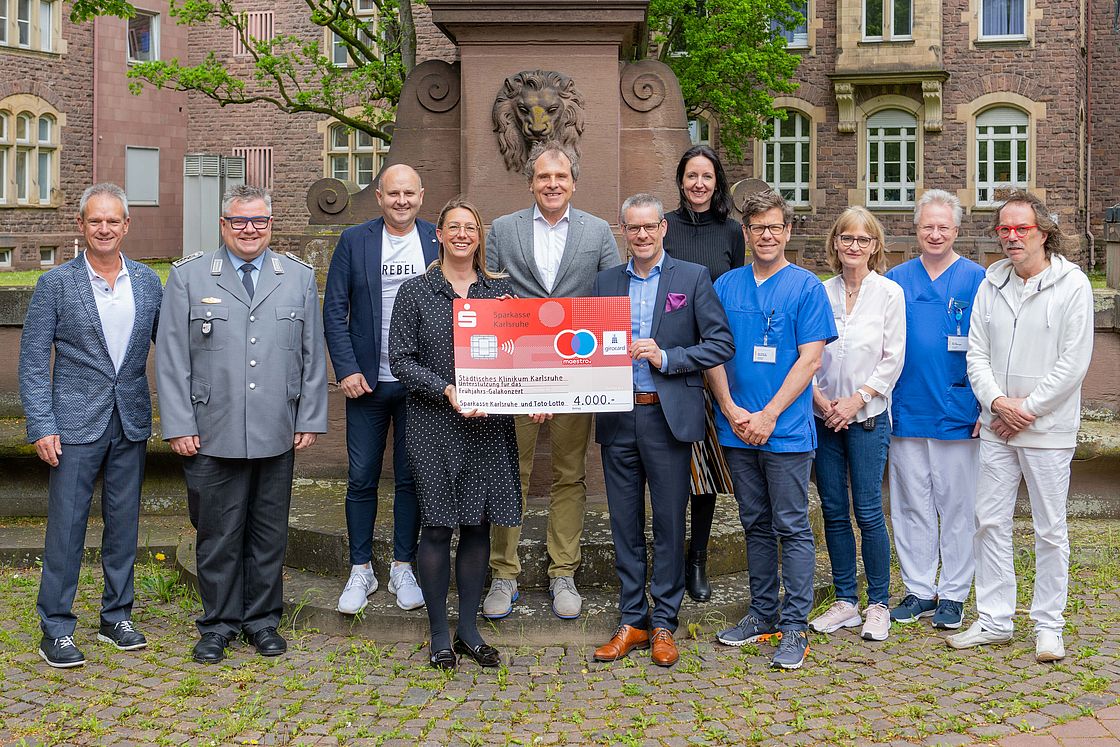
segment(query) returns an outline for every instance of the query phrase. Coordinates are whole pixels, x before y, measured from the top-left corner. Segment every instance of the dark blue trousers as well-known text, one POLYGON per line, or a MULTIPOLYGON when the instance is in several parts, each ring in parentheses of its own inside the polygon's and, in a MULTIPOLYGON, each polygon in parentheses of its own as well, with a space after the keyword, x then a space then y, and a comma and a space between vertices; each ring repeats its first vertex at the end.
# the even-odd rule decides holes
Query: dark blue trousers
POLYGON ((94 485, 98 474, 103 472, 102 513, 104 524, 101 555, 104 578, 104 588, 101 607, 101 621, 110 624, 130 619, 134 596, 133 586, 141 487, 144 471, 146 441, 130 441, 125 437, 118 412, 114 410, 105 432, 95 442, 84 444, 63 443, 58 466, 50 469, 48 515, 43 555, 43 568, 37 603, 37 609, 43 634, 51 638, 73 635, 77 623, 72 608, 79 576, 94 485))
POLYGON ((393 464, 395 483, 394 514, 394 560, 408 563, 415 560, 420 528, 420 514, 415 485, 405 446, 406 408, 407 389, 398 382, 378 382, 372 393, 346 401, 348 481, 345 505, 351 565, 358 565, 370 562, 372 555, 372 540, 378 505, 378 487, 390 424, 393 428, 393 464))
POLYGON ((616 568, 621 585, 619 605, 622 623, 641 629, 662 628, 675 632, 685 587, 684 541, 686 508, 689 496, 691 444, 676 440, 665 419, 661 405, 636 405, 631 412, 602 414, 596 417, 620 418, 621 422, 612 443, 601 447, 610 520, 616 556, 616 568), (653 600, 652 614, 645 590, 647 575, 647 548, 645 538, 645 490, 649 486, 653 536, 653 558, 650 594, 653 600))

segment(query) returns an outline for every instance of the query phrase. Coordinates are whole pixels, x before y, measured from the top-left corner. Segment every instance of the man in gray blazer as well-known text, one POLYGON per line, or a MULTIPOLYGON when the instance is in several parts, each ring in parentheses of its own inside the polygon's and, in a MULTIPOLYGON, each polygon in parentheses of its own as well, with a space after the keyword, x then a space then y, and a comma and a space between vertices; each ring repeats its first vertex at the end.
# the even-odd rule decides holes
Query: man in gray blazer
POLYGON ((282 609, 282 568, 285 549, 295 450, 311 446, 327 426, 326 360, 314 268, 288 255, 275 254, 269 247, 272 226, 271 199, 266 190, 242 185, 228 190, 222 202, 221 234, 224 246, 207 255, 195 254, 174 263, 165 292, 157 343, 157 378, 163 436, 183 459, 191 519, 197 530, 197 573, 204 614, 196 621, 202 638, 192 650, 196 662, 219 663, 231 639, 242 632, 263 656, 285 653, 287 643, 276 631, 282 609))
MULTIPOLYGON (((495 219, 486 240, 488 269, 508 273, 518 297, 590 297, 598 271, 621 264, 616 242, 607 221, 569 206, 579 172, 579 164, 572 150, 557 142, 535 144, 525 168, 534 207, 495 219)), ((549 423, 553 477, 547 534, 550 586, 554 613, 565 620, 579 617, 583 605, 573 579, 579 563, 586 497, 585 462, 592 426, 591 414, 557 414, 549 423)), ((517 583, 520 567, 517 549, 521 529, 492 526, 490 558, 492 585, 483 605, 483 617, 501 619, 512 611, 512 603, 518 598, 517 583)), ((539 427, 527 415, 516 417, 522 491, 527 496, 539 427)))
POLYGON ((80 667, 86 659, 73 640, 77 620, 71 609, 78 583, 87 523, 96 478, 102 473, 102 513, 105 520, 102 543, 104 583, 98 639, 125 651, 146 647, 146 638, 132 626, 133 578, 146 443, 151 431, 151 405, 146 363, 158 318, 162 290, 159 278, 151 269, 126 258, 120 250, 130 224, 126 194, 118 185, 103 183, 86 188, 79 202, 78 226, 88 247, 78 257, 42 275, 36 284, 22 332, 19 365, 19 381, 28 437, 40 459, 50 466, 48 515, 37 609, 43 634, 38 653, 52 668, 80 667))

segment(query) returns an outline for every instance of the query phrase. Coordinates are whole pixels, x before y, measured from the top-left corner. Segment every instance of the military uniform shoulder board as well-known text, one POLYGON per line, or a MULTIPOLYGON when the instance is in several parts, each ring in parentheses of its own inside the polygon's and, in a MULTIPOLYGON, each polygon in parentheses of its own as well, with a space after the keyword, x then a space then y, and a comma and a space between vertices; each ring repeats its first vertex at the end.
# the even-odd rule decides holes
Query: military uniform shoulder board
POLYGON ((287 257, 308 268, 313 270, 315 268, 311 264, 297 255, 291 252, 287 252, 282 253, 287 257))
POLYGON ((199 251, 183 257, 173 262, 171 266, 177 267, 187 263, 196 259, 203 256, 205 252, 199 251))
POLYGON ((275 255, 271 257, 273 270, 277 274, 284 274, 284 269, 281 260, 275 255))

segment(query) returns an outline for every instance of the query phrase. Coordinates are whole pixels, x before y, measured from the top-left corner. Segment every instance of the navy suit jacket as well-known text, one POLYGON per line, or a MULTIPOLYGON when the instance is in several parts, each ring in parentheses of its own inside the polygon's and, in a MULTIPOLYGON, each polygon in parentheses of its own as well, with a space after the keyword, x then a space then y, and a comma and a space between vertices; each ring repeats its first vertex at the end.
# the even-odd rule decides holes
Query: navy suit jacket
MULTIPOLYGON (((708 269, 700 265, 674 259, 666 254, 662 266, 650 336, 669 357, 669 367, 664 374, 651 365, 650 370, 665 418, 675 438, 683 442, 703 441, 705 433, 704 379, 701 372, 730 360, 734 353, 734 342, 725 312, 713 288, 708 269), (667 312, 666 303, 669 292, 684 295, 684 305, 667 312)), ((626 273, 626 264, 600 271, 596 279, 593 296, 627 296, 631 277, 626 273)), ((613 442, 620 420, 618 413, 601 413, 596 415, 596 442, 607 446, 613 442)))
POLYGON ((150 268, 125 258, 135 303, 135 322, 119 372, 115 370, 108 351, 84 256, 80 256, 42 275, 37 282, 22 330, 19 365, 20 395, 25 414, 28 442, 34 442, 47 435, 58 435, 63 443, 83 444, 95 441, 104 434, 115 406, 120 414, 125 436, 132 441, 145 441, 151 434, 152 411, 146 367, 150 345, 155 336, 162 295, 161 279, 150 268), (54 351, 53 376, 50 363, 52 347, 54 351))
MULTIPOLYGON (((381 272, 383 217, 344 230, 335 248, 327 275, 323 306, 324 332, 336 379, 340 381, 355 373, 362 373, 371 388, 376 388, 380 363, 382 328, 382 301, 381 272)), ((438 247, 434 224, 418 219, 416 223, 424 256, 425 267, 438 257, 438 247)))

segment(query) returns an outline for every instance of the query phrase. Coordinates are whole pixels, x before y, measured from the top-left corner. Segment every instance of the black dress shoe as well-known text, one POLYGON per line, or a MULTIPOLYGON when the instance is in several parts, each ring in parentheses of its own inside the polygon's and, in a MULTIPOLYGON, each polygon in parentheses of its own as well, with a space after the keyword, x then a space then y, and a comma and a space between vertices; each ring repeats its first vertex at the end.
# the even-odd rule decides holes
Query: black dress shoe
POLYGON ((277 656, 285 653, 287 649, 287 644, 285 639, 278 633, 274 627, 266 627, 247 637, 261 656, 277 656))
POLYGON ((699 602, 708 602, 711 598, 711 590, 706 571, 707 552, 689 552, 686 567, 686 590, 692 599, 699 602))
POLYGON ((469 656, 478 663, 481 667, 498 667, 501 663, 500 655, 497 649, 485 643, 480 644, 476 647, 472 647, 464 641, 457 635, 454 640, 453 645, 454 652, 464 655, 469 656))
POLYGON ((43 636, 38 650, 39 654, 52 668, 70 668, 84 665, 86 660, 82 652, 76 646, 72 636, 64 636, 57 638, 51 638, 43 636))
POLYGON ((208 632, 203 634, 201 638, 194 646, 192 652, 192 658, 197 662, 207 664, 217 664, 225 658, 225 650, 229 643, 225 637, 215 632, 208 632))
POLYGON ((430 652, 429 661, 430 665, 435 668, 447 670, 455 670, 457 661, 455 656, 451 649, 440 649, 430 652))
POLYGON ((127 651, 145 648, 147 644, 145 636, 134 628, 130 620, 125 620, 115 623, 101 623, 97 637, 99 641, 113 644, 117 649, 127 651))

